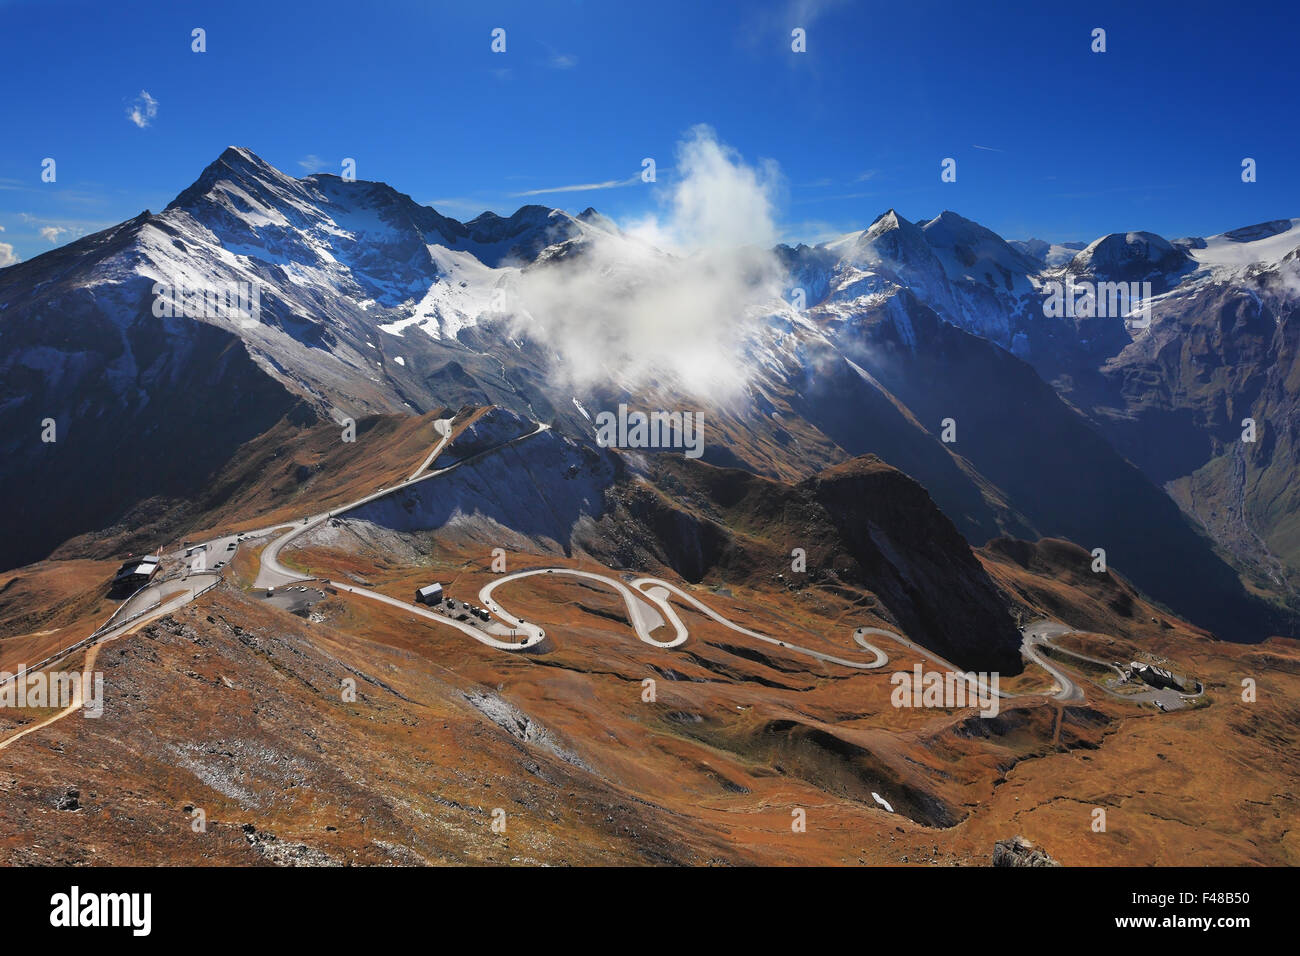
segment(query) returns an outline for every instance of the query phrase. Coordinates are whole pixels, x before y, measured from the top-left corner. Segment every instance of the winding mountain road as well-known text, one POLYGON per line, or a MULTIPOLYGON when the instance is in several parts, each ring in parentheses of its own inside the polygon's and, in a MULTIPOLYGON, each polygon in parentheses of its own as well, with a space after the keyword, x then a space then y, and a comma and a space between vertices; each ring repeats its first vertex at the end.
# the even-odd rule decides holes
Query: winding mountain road
MULTIPOLYGON (((669 596, 674 595, 723 626, 748 636, 819 660, 858 669, 871 669, 883 666, 889 660, 884 652, 858 638, 860 645, 876 654, 875 660, 868 662, 849 660, 765 635, 734 623, 676 585, 658 578, 639 578, 628 584, 610 576, 570 568, 554 567, 527 570, 506 575, 492 581, 479 591, 479 600, 484 606, 513 627, 531 627, 503 608, 493 596, 496 588, 508 582, 544 574, 562 575, 595 581, 613 589, 623 598, 633 630, 642 642, 661 648, 675 648, 685 643, 689 636, 688 630, 670 603, 669 596), (644 617, 642 600, 651 602, 674 631, 672 640, 661 640, 654 637, 644 617)), ((891 633, 872 628, 883 635, 891 633)), ((539 638, 526 646, 541 642, 539 638)))
POLYGON ((736 624, 712 609, 683 589, 667 581, 656 578, 639 578, 632 582, 632 586, 656 603, 677 621, 677 617, 667 599, 667 593, 673 594, 724 627, 758 640, 784 648, 815 659, 856 669, 876 669, 888 662, 888 656, 878 649, 859 640, 860 645, 875 653, 876 659, 869 662, 849 660, 768 636, 736 624))
MULTIPOLYGON (((449 419, 439 419, 433 424, 442 437, 429 455, 411 475, 399 483, 379 490, 338 508, 310 517, 267 544, 261 555, 259 572, 253 587, 260 588, 273 587, 311 580, 310 576, 295 571, 282 565, 279 560, 280 551, 297 538, 328 521, 411 486, 439 477, 480 458, 528 439, 549 429, 548 425, 539 422, 536 429, 459 460, 451 465, 434 471, 426 471, 450 440, 449 419)), ((284 524, 252 533, 245 537, 259 537, 284 524)))
POLYGON ((1057 637, 1074 631, 1066 625, 1056 622, 1041 620, 1025 626, 1021 650, 1024 656, 1047 672, 1060 685, 1060 689, 1053 698, 1062 702, 1084 702, 1086 698, 1081 688, 1065 673, 1035 650, 1037 644, 1048 644, 1049 637, 1057 637))
POLYGON ((530 635, 525 643, 503 641, 493 637, 481 629, 418 605, 408 603, 381 593, 352 585, 348 585, 330 581, 329 585, 341 592, 376 601, 456 629, 481 643, 499 650, 516 651, 535 645, 544 639, 544 632, 532 625, 520 628, 530 635))
MULTIPOLYGON (((545 574, 565 575, 599 582, 612 588, 623 598, 633 630, 642 642, 661 648, 680 647, 690 634, 668 600, 675 596, 724 627, 741 634, 822 661, 856 669, 868 670, 882 667, 890 660, 886 652, 865 640, 868 635, 890 639, 950 672, 965 673, 944 658, 892 631, 874 627, 859 627, 852 634, 856 644, 875 655, 872 661, 850 660, 772 637, 734 623, 680 587, 662 579, 647 577, 635 579, 629 585, 609 576, 581 570, 553 567, 526 570, 503 576, 484 586, 479 593, 480 602, 492 612, 515 627, 532 627, 538 635, 541 629, 526 624, 502 607, 494 592, 500 586, 509 582, 545 574), (645 621, 638 597, 654 604, 665 620, 673 626, 676 635, 671 641, 655 639, 645 621)), ((1049 696, 1060 702, 1079 702, 1086 699, 1082 689, 1066 674, 1034 651, 1036 645, 1046 643, 1049 637, 1072 632, 1065 624, 1043 620, 1026 627, 1022 650, 1028 658, 1046 671, 1059 686, 1048 689, 1014 693, 997 690, 996 695, 1003 699, 1049 696)), ((531 637, 526 644, 508 646, 510 650, 522 650, 540 643, 541 637, 531 637)), ((987 694, 990 690, 982 680, 975 679, 980 690, 987 694)))
MULTIPOLYGON (((885 652, 865 639, 869 636, 889 639, 949 671, 961 673, 953 664, 899 634, 882 628, 862 626, 852 632, 853 643, 874 656, 870 661, 848 659, 782 640, 736 624, 676 584, 656 577, 641 577, 627 583, 607 575, 570 568, 534 568, 496 578, 480 589, 479 601, 516 637, 522 633, 522 640, 502 640, 482 628, 369 589, 333 581, 327 583, 340 593, 378 602, 452 628, 493 649, 515 652, 530 650, 545 641, 545 630, 512 614, 495 597, 496 589, 507 583, 543 574, 565 575, 599 583, 612 589, 623 599, 632 628, 640 641, 663 650, 680 647, 689 639, 689 631, 671 603, 675 598, 732 631, 816 660, 858 670, 872 670, 884 667, 890 659, 885 652), (652 633, 666 624, 674 631, 671 639, 661 640, 652 633), (648 620, 647 610, 659 615, 659 620, 648 620)), ((436 470, 429 470, 451 439, 451 420, 441 419, 433 424, 441 438, 426 458, 406 479, 342 506, 308 518, 273 539, 263 548, 255 587, 266 588, 314 580, 281 564, 278 555, 293 541, 327 521, 423 481, 443 476, 459 467, 544 432, 550 427, 540 422, 535 429, 436 470)), ((166 594, 167 600, 127 616, 120 624, 103 628, 42 662, 38 670, 86 646, 85 670, 90 671, 101 643, 122 637, 190 602, 202 591, 197 584, 215 573, 193 575, 194 583, 179 594, 166 594)), ((1059 622, 1040 620, 1023 627, 1022 655, 1048 673, 1058 686, 1048 691, 997 694, 1003 699, 1049 695, 1059 702, 1085 701, 1083 690, 1065 673, 1035 650, 1038 645, 1050 646, 1050 639, 1073 631, 1059 622)), ((79 703, 0 742, 0 751, 22 737, 75 712, 79 703)), ((146 588, 127 603, 137 607, 147 598, 162 599, 161 583, 157 592, 146 588)), ((282 522, 241 536, 245 538, 261 538, 284 526, 282 522)))
MULTIPOLYGON (((411 475, 396 485, 379 490, 341 507, 308 518, 266 545, 261 554, 259 572, 253 587, 262 588, 280 586, 308 579, 305 575, 284 567, 278 560, 280 551, 298 537, 333 518, 382 498, 400 489, 443 473, 449 469, 421 475, 442 451, 450 439, 450 432, 445 423, 449 420, 439 419, 434 424, 435 430, 442 436, 429 455, 411 475)), ((245 537, 259 537, 275 529, 270 528, 249 534, 245 537)))

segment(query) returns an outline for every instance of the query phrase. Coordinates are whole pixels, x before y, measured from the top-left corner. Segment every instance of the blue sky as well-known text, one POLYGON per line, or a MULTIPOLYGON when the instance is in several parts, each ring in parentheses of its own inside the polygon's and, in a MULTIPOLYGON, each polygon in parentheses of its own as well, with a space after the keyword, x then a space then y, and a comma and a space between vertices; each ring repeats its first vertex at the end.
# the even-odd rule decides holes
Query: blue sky
POLYGON ((1290 4, 941 2, 592 2, 537 0, 522 3, 344 2, 98 3, 0 0, 0 56, 8 85, 0 146, 0 242, 23 260, 141 212, 161 209, 229 144, 245 145, 285 172, 339 171, 342 157, 356 158, 358 178, 382 180, 457 219, 537 202, 577 211, 590 205, 619 220, 654 212, 672 175, 674 146, 694 124, 705 123, 749 161, 773 160, 781 170, 778 215, 786 238, 811 240, 865 226, 889 206, 914 220, 951 208, 1009 237, 1088 240, 1111 231, 1149 229, 1170 237, 1209 234, 1267 219, 1297 216, 1296 13, 1290 4), (657 160, 660 183, 562 191, 555 188, 636 178, 647 155, 657 160), (1241 183, 1242 158, 1258 161, 1258 183, 1241 183), (1107 29, 1107 53, 1090 52, 1092 28, 1107 29), (957 159, 957 183, 940 182, 940 162, 957 159), (807 29, 807 53, 791 52, 792 28, 807 29), (191 52, 193 27, 207 30, 207 53, 191 52), (44 157, 57 161, 57 183, 39 180, 44 157), (491 53, 491 30, 506 29, 506 53, 491 53))

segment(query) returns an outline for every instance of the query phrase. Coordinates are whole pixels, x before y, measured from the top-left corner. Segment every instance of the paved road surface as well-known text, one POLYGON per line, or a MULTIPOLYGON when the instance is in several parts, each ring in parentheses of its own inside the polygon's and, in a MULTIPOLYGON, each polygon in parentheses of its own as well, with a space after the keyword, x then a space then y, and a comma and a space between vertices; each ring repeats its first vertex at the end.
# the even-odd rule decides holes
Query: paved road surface
MULTIPOLYGON (((1056 622, 1038 621, 1025 628, 1025 644, 1023 648, 1025 655, 1051 673, 1059 680, 1068 679, 1060 669, 1033 649, 1037 645, 1044 645, 1070 657, 1117 670, 1113 663, 1079 653, 1051 643, 1049 638, 1058 637, 1068 633, 1081 633, 1056 622)), ((1181 709, 1187 701, 1200 697, 1205 692, 1181 692, 1177 690, 1148 687, 1128 694, 1114 690, 1097 681, 1091 681, 1095 686, 1112 697, 1133 703, 1159 703, 1170 710, 1181 709)), ((1069 699, 1080 701, 1085 699, 1081 690, 1075 685, 1077 696, 1069 699)))
POLYGON ((477 459, 527 439, 549 429, 549 425, 539 424, 535 430, 460 460, 445 468, 421 474, 441 452, 450 439, 449 432, 444 435, 430 454, 411 476, 393 486, 386 487, 350 503, 306 519, 266 545, 261 554, 261 565, 254 586, 259 588, 274 587, 309 580, 307 576, 283 566, 278 560, 281 550, 298 537, 327 521, 418 483, 436 478, 477 459))
MULTIPOLYGON (((478 599, 487 609, 513 626, 526 626, 502 607, 492 596, 496 588, 510 581, 546 574, 566 575, 599 582, 615 590, 623 599, 628 611, 629 620, 639 640, 658 648, 675 648, 685 643, 689 636, 688 630, 670 603, 670 595, 675 595, 723 626, 758 640, 827 662, 858 669, 874 669, 882 666, 889 660, 884 653, 855 635, 859 644, 876 655, 875 660, 868 662, 848 660, 765 635, 737 625, 676 585, 658 578, 640 578, 632 581, 630 587, 616 578, 592 572, 566 568, 542 568, 518 572, 495 579, 480 590, 478 599), (674 632, 672 640, 659 640, 651 633, 655 628, 645 620, 642 603, 640 598, 651 602, 674 632)), ((878 633, 887 634, 891 632, 871 629, 878 633)))
POLYGON ((644 595, 656 604, 661 613, 667 610, 668 620, 674 627, 675 635, 672 640, 664 641, 654 638, 644 618, 641 603, 626 584, 616 579, 591 572, 565 568, 546 568, 518 572, 495 579, 481 589, 479 593, 479 601, 490 611, 496 614, 513 627, 527 626, 492 599, 495 588, 510 581, 542 574, 560 574, 599 582, 611 587, 623 597, 633 628, 639 639, 646 643, 659 648, 672 648, 684 643, 689 635, 684 626, 672 611, 649 594, 644 595))
MULTIPOLYGON (((693 595, 671 583, 658 578, 639 578, 632 582, 633 586, 654 600, 676 620, 676 615, 666 597, 659 594, 660 590, 670 592, 716 622, 729 629, 761 641, 778 646, 815 659, 857 669, 873 669, 883 666, 889 659, 879 649, 859 640, 860 645, 875 653, 876 659, 869 662, 849 660, 785 641, 739 626, 707 606, 693 595)), ((886 635, 891 632, 880 631, 886 635)))
MULTIPOLYGON (((102 626, 89 636, 63 649, 37 665, 43 669, 83 647, 119 637, 122 628, 148 622, 189 602, 201 590, 219 579, 218 562, 228 563, 236 553, 239 541, 264 537, 283 525, 282 521, 261 530, 223 537, 207 542, 197 542, 169 556, 186 564, 185 577, 149 585, 130 597, 114 612, 113 619, 120 621, 109 629, 102 626), (172 598, 142 619, 137 616, 151 608, 163 593, 170 593, 170 585, 187 586, 185 593, 172 598), (227 547, 233 542, 235 549, 227 547)), ((332 512, 328 512, 280 537, 268 545, 270 569, 264 557, 259 573, 257 586, 266 587, 302 580, 302 576, 280 566, 276 560, 280 549, 293 538, 331 516, 384 496, 406 485, 444 473, 447 469, 420 477, 420 473, 436 458, 450 438, 450 420, 440 419, 434 422, 435 431, 443 437, 416 471, 405 481, 332 512)), ((549 427, 540 423, 536 430, 504 444, 509 445, 545 430, 549 427)), ((460 464, 480 456, 475 455, 463 460, 460 464)))
POLYGON ((520 627, 528 636, 527 642, 523 643, 498 640, 481 629, 421 606, 408 603, 368 589, 331 581, 329 585, 344 593, 366 598, 379 602, 456 629, 485 645, 501 650, 510 651, 522 650, 540 643, 544 638, 544 633, 534 625, 524 625, 520 627))
POLYGON ((1034 649, 1039 644, 1046 644, 1049 638, 1073 632, 1069 627, 1058 622, 1043 620, 1026 625, 1023 629, 1022 654, 1050 674, 1059 686, 1059 690, 1053 695, 1056 700, 1064 702, 1084 702, 1086 698, 1081 688, 1065 673, 1034 649))
MULTIPOLYGON (((521 620, 506 610, 493 597, 496 588, 508 582, 541 574, 559 574, 592 580, 612 588, 623 598, 633 630, 642 642, 664 649, 680 647, 690 634, 670 602, 674 596, 729 630, 818 660, 860 670, 882 668, 890 658, 865 638, 872 635, 890 639, 950 671, 962 673, 955 665, 898 634, 876 627, 858 627, 851 636, 857 645, 875 656, 871 661, 850 660, 798 645, 737 625, 677 585, 659 578, 645 577, 633 580, 630 586, 610 576, 569 568, 542 568, 518 572, 495 579, 479 591, 480 602, 524 639, 511 641, 498 640, 483 629, 413 604, 358 586, 329 581, 338 592, 378 602, 455 629, 490 648, 515 652, 535 647, 545 639, 545 632, 537 625, 521 620), (660 640, 652 634, 666 623, 675 631, 671 640, 660 640), (656 621, 647 620, 646 601, 662 616, 656 621)), ((69 647, 44 663, 42 667, 88 645, 86 669, 92 666, 100 642, 116 639, 188 603, 202 588, 220 579, 208 565, 226 561, 235 553, 226 546, 238 539, 229 535, 208 543, 207 552, 194 552, 186 576, 146 587, 118 610, 121 622, 69 647), (179 585, 184 593, 171 593, 179 585)), ((268 543, 262 553, 255 587, 281 586, 310 579, 279 564, 279 554, 286 545, 324 522, 412 485, 444 475, 456 468, 545 431, 547 425, 434 471, 427 471, 450 440, 450 420, 442 419, 433 424, 442 438, 414 472, 404 480, 341 507, 308 518, 268 543)), ((1022 653, 1052 676, 1058 686, 1049 691, 1014 694, 999 692, 1001 698, 1040 696, 1048 692, 1059 702, 1085 701, 1082 689, 1034 648, 1072 630, 1065 625, 1043 619, 1023 627, 1022 653)), ((20 737, 67 715, 73 707, 0 743, 1 750, 20 737)), ((244 539, 265 537, 282 524, 240 535, 244 539)))

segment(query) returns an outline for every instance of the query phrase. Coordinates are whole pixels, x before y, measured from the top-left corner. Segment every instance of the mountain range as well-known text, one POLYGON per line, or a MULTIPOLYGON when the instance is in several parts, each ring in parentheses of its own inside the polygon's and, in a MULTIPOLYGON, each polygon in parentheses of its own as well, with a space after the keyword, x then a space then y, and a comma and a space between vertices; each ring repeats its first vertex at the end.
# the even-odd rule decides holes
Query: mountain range
MULTIPOLYGON (((895 616, 934 630, 936 647, 961 647, 956 620, 925 620, 935 595, 907 556, 891 557, 884 503, 854 501, 855 494, 913 495, 912 487, 850 462, 868 454, 911 477, 971 547, 996 538, 1069 539, 1087 562, 1093 549, 1150 599, 1225 639, 1248 642, 1297 633, 1300 503, 1289 479, 1300 463, 1297 292, 1300 288, 1300 219, 1279 219, 1214 236, 1168 239, 1146 232, 1113 233, 1086 244, 1011 241, 951 211, 916 223, 889 209, 866 228, 820 244, 759 250, 778 270, 781 293, 749 302, 729 354, 743 384, 722 399, 697 390, 672 368, 631 382, 614 370, 576 380, 565 372, 565 345, 519 299, 519 290, 595 262, 604 280, 633 294, 647 272, 674 261, 590 208, 577 215, 537 205, 457 222, 382 183, 285 175, 245 148, 230 147, 169 205, 0 271, 0 495, 13 504, 0 520, 0 568, 9 569, 54 556, 101 556, 185 533, 201 519, 193 504, 255 448, 272 459, 280 446, 265 437, 326 424, 492 404, 517 419, 547 423, 567 449, 566 467, 587 467, 626 492, 636 481, 671 500, 673 487, 694 486, 703 512, 680 500, 652 521, 649 501, 598 493, 545 530, 556 548, 590 550, 589 524, 619 513, 655 540, 656 553, 687 580, 699 580, 728 548, 706 560, 707 513, 723 514, 739 495, 807 508, 822 531, 853 515, 845 540, 860 568, 892 565, 895 616), (702 462, 664 464, 664 455, 614 454, 596 443, 595 412, 622 404, 644 409, 704 409, 709 429, 702 462), (1124 314, 1049 315, 1043 303, 1052 285, 1147 284, 1149 323, 1124 314), (158 314, 156 289, 237 284, 257 289, 258 316, 158 314), (58 440, 40 440, 50 419, 58 440)), ((992 609, 973 571, 965 604, 992 609)))

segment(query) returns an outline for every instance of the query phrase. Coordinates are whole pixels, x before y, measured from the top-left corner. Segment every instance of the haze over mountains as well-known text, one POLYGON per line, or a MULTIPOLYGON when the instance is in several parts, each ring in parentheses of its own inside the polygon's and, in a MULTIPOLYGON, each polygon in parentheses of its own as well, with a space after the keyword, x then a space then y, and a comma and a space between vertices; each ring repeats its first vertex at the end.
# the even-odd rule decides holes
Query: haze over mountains
MULTIPOLYGON (((973 546, 1000 535, 1062 538, 1105 551, 1108 563, 1153 598, 1220 636, 1245 642, 1295 632, 1293 590, 1300 559, 1300 504, 1290 486, 1299 459, 1296 358, 1299 220, 1278 220, 1211 237, 1168 240, 1143 231, 1107 235, 1079 249, 1007 240, 951 211, 916 223, 889 209, 865 229, 817 246, 660 248, 652 230, 622 230, 591 208, 576 216, 539 206, 457 222, 382 183, 284 175, 244 148, 230 147, 167 207, 0 271, 0 494, 25 504, 0 518, 1 562, 6 569, 43 558, 70 538, 113 526, 148 526, 155 534, 186 529, 181 502, 200 493, 246 444, 280 425, 489 404, 552 426, 563 440, 599 459, 593 416, 622 402, 639 409, 703 410, 707 423, 704 462, 799 486, 820 501, 846 477, 798 485, 853 457, 873 453, 917 482, 973 546), (1042 306, 1047 282, 1150 282, 1150 328, 1127 328, 1123 316, 1048 317, 1042 306), (154 315, 154 285, 198 286, 246 281, 260 289, 258 321, 154 315), (43 419, 58 423, 58 442, 38 442, 43 419), (1258 441, 1242 442, 1243 418, 1257 421, 1258 441), (944 419, 954 420, 956 441, 941 441, 944 419)), ((611 505, 595 501, 569 523, 570 540, 611 505)), ((656 465, 625 454, 631 468, 652 484, 664 480, 656 465)), ((689 578, 694 547, 664 552, 689 578)), ((899 608, 910 585, 899 575, 899 608)))

